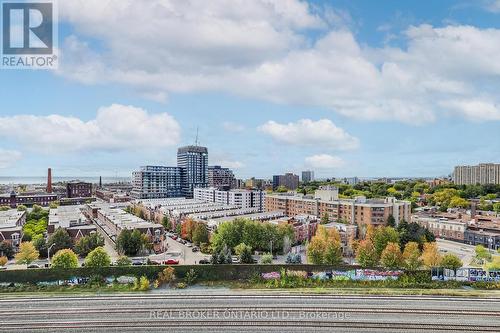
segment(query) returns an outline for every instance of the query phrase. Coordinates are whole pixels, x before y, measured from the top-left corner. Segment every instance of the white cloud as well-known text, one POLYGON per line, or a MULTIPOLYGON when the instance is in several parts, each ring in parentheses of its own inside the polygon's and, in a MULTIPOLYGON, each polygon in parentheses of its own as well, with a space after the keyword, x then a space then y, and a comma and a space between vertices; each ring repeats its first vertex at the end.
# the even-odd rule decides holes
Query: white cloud
POLYGON ((22 158, 22 153, 18 151, 12 150, 7 150, 0 148, 0 169, 7 168, 13 165, 19 160, 22 158))
POLYGON ((308 119, 302 119, 294 123, 282 124, 273 121, 269 121, 258 128, 260 131, 269 135, 279 142, 293 145, 306 146, 318 146, 322 148, 329 148, 339 150, 352 150, 359 147, 359 140, 351 135, 341 128, 336 126, 333 122, 327 119, 323 119, 316 121, 308 119))
POLYGON ((305 162, 306 166, 315 169, 333 169, 343 167, 346 163, 339 157, 326 154, 319 154, 307 157, 306 156, 305 162))
POLYGON ((225 128, 223 129, 229 132, 236 132, 234 133, 242 132, 245 130, 245 126, 232 122, 227 121, 222 123, 222 127, 225 128))
POLYGON ((491 102, 478 99, 472 99, 468 100, 460 100, 446 101, 441 103, 442 106, 450 109, 455 110, 470 119, 474 121, 489 121, 500 120, 500 106, 491 102))
POLYGON ((239 161, 223 160, 216 162, 216 165, 221 165, 219 166, 226 167, 232 169, 240 169, 245 167, 245 164, 239 161))
POLYGON ((58 115, 41 116, 27 115, 20 115, 5 117, 0 117, 0 136, 7 137, 14 139, 30 148, 50 153, 55 152, 72 152, 89 150, 104 151, 116 151, 130 149, 139 149, 162 148, 177 144, 180 140, 180 127, 176 120, 167 113, 151 114, 140 108, 117 104, 106 107, 100 107, 94 120, 85 121, 78 118, 58 115))
POLYGON ((489 0, 484 3, 484 8, 488 11, 492 12, 493 13, 500 13, 500 0, 489 0))
POLYGON ((500 29, 482 29, 470 26, 451 25, 439 28, 428 25, 410 27, 402 36, 405 46, 374 48, 360 44, 342 21, 349 21, 349 14, 325 9, 320 14, 304 1, 292 0, 261 0, 257 1, 235 0, 199 1, 151 0, 146 3, 129 0, 67 0, 60 3, 62 18, 74 26, 75 35, 68 37, 63 46, 60 68, 61 74, 89 84, 106 83, 119 83, 133 86, 144 96, 165 102, 169 93, 209 91, 219 91, 286 104, 326 108, 354 119, 399 121, 411 124, 420 124, 434 121, 441 115, 465 115, 455 107, 448 107, 450 101, 474 99, 478 95, 498 106, 500 99, 495 89, 500 83, 500 63, 496 60, 500 50, 500 29), (324 29, 316 41, 303 31, 308 29, 324 29), (92 48, 88 40, 98 40, 103 46, 98 49, 92 48))

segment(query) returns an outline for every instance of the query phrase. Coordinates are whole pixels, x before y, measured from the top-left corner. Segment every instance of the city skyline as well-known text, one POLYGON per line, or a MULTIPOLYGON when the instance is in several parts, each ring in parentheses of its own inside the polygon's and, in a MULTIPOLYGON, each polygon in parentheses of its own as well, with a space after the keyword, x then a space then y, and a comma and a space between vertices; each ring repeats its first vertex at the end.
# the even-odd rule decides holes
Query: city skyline
POLYGON ((209 164, 231 168, 238 178, 269 178, 276 174, 314 170, 316 178, 345 177, 433 177, 450 175, 456 165, 500 162, 493 156, 500 156, 500 136, 497 129, 500 118, 499 101, 493 89, 499 82, 495 57, 500 38, 499 6, 493 0, 470 3, 446 1, 424 5, 412 0, 405 4, 315 0, 309 2, 290 1, 286 7, 257 1, 240 6, 218 2, 198 6, 188 3, 170 9, 182 14, 175 21, 168 11, 155 14, 156 2, 145 5, 123 2, 127 10, 116 10, 111 21, 98 1, 64 1, 59 4, 59 43, 62 55, 58 71, 2 70, 0 97, 3 103, 0 117, 0 176, 42 176, 50 165, 61 177, 112 176, 129 177, 132 171, 142 165, 175 165, 177 147, 194 143, 198 127, 200 144, 211 149, 209 164), (158 31, 158 40, 150 40, 140 29, 132 36, 122 36, 116 22, 129 22, 131 12, 139 25, 154 19, 163 30, 158 31), (202 17, 207 12, 216 13, 197 25, 185 16, 202 17), (234 33, 225 45, 224 32, 232 29, 234 33), (209 27, 218 27, 228 25, 211 36, 209 27), (442 62, 431 58, 431 54, 443 54, 442 62), (467 49, 489 50, 483 56, 467 49), (19 98, 21 92, 30 91, 28 98, 19 98), (183 32, 173 36, 171 30, 183 32), (431 40, 433 52, 428 51, 431 40))

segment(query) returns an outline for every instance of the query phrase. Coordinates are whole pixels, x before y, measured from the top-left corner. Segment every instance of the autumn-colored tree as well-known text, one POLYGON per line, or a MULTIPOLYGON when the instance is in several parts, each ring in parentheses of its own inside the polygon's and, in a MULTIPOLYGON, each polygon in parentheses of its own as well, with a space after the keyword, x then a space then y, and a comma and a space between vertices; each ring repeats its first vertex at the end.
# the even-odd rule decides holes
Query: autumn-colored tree
POLYGON ((389 242, 386 247, 382 252, 380 261, 383 266, 390 269, 397 269, 402 267, 403 263, 403 257, 398 243, 389 242))
POLYGON ((193 232, 197 224, 194 220, 190 219, 186 219, 182 224, 181 229, 181 237, 185 239, 192 240, 193 232))
POLYGON ((424 247, 421 258, 424 265, 429 268, 439 266, 441 263, 442 257, 438 251, 438 247, 436 242, 431 242, 433 243, 424 243, 424 247))
POLYGON ((418 243, 416 242, 408 242, 405 246, 403 253, 404 266, 409 270, 415 270, 419 269, 422 265, 421 255, 418 243))
POLYGON ((26 264, 28 265, 39 258, 39 253, 35 248, 32 242, 24 242, 20 244, 19 251, 16 255, 15 258, 17 263, 22 264, 26 264))
POLYGON ((9 259, 5 256, 1 256, 0 259, 0 266, 5 266, 7 264, 8 260, 9 259))
POLYGON ((316 264, 322 264, 337 265, 342 262, 342 251, 340 233, 334 228, 330 228, 328 229, 323 226, 319 226, 314 237, 311 240, 307 248, 307 254, 309 262, 316 264))
POLYGON ((359 265, 364 268, 369 267, 375 267, 378 262, 376 254, 374 245, 370 239, 364 239, 359 242, 356 253, 356 259, 359 265))

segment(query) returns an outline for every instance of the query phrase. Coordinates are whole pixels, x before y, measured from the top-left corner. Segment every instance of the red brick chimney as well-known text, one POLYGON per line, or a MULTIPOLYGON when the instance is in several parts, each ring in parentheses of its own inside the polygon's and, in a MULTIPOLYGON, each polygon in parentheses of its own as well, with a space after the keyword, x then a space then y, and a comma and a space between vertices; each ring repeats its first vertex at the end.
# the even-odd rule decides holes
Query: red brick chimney
POLYGON ((51 168, 48 168, 47 185, 47 190, 46 188, 47 193, 52 193, 52 177, 51 168))

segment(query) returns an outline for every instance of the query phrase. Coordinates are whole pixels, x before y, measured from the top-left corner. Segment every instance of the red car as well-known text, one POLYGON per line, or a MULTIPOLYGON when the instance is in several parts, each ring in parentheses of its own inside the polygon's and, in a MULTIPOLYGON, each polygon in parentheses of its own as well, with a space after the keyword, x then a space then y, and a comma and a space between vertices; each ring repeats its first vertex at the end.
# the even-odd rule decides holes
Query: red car
POLYGON ((173 259, 168 259, 163 263, 166 265, 174 265, 179 264, 179 260, 173 259))

